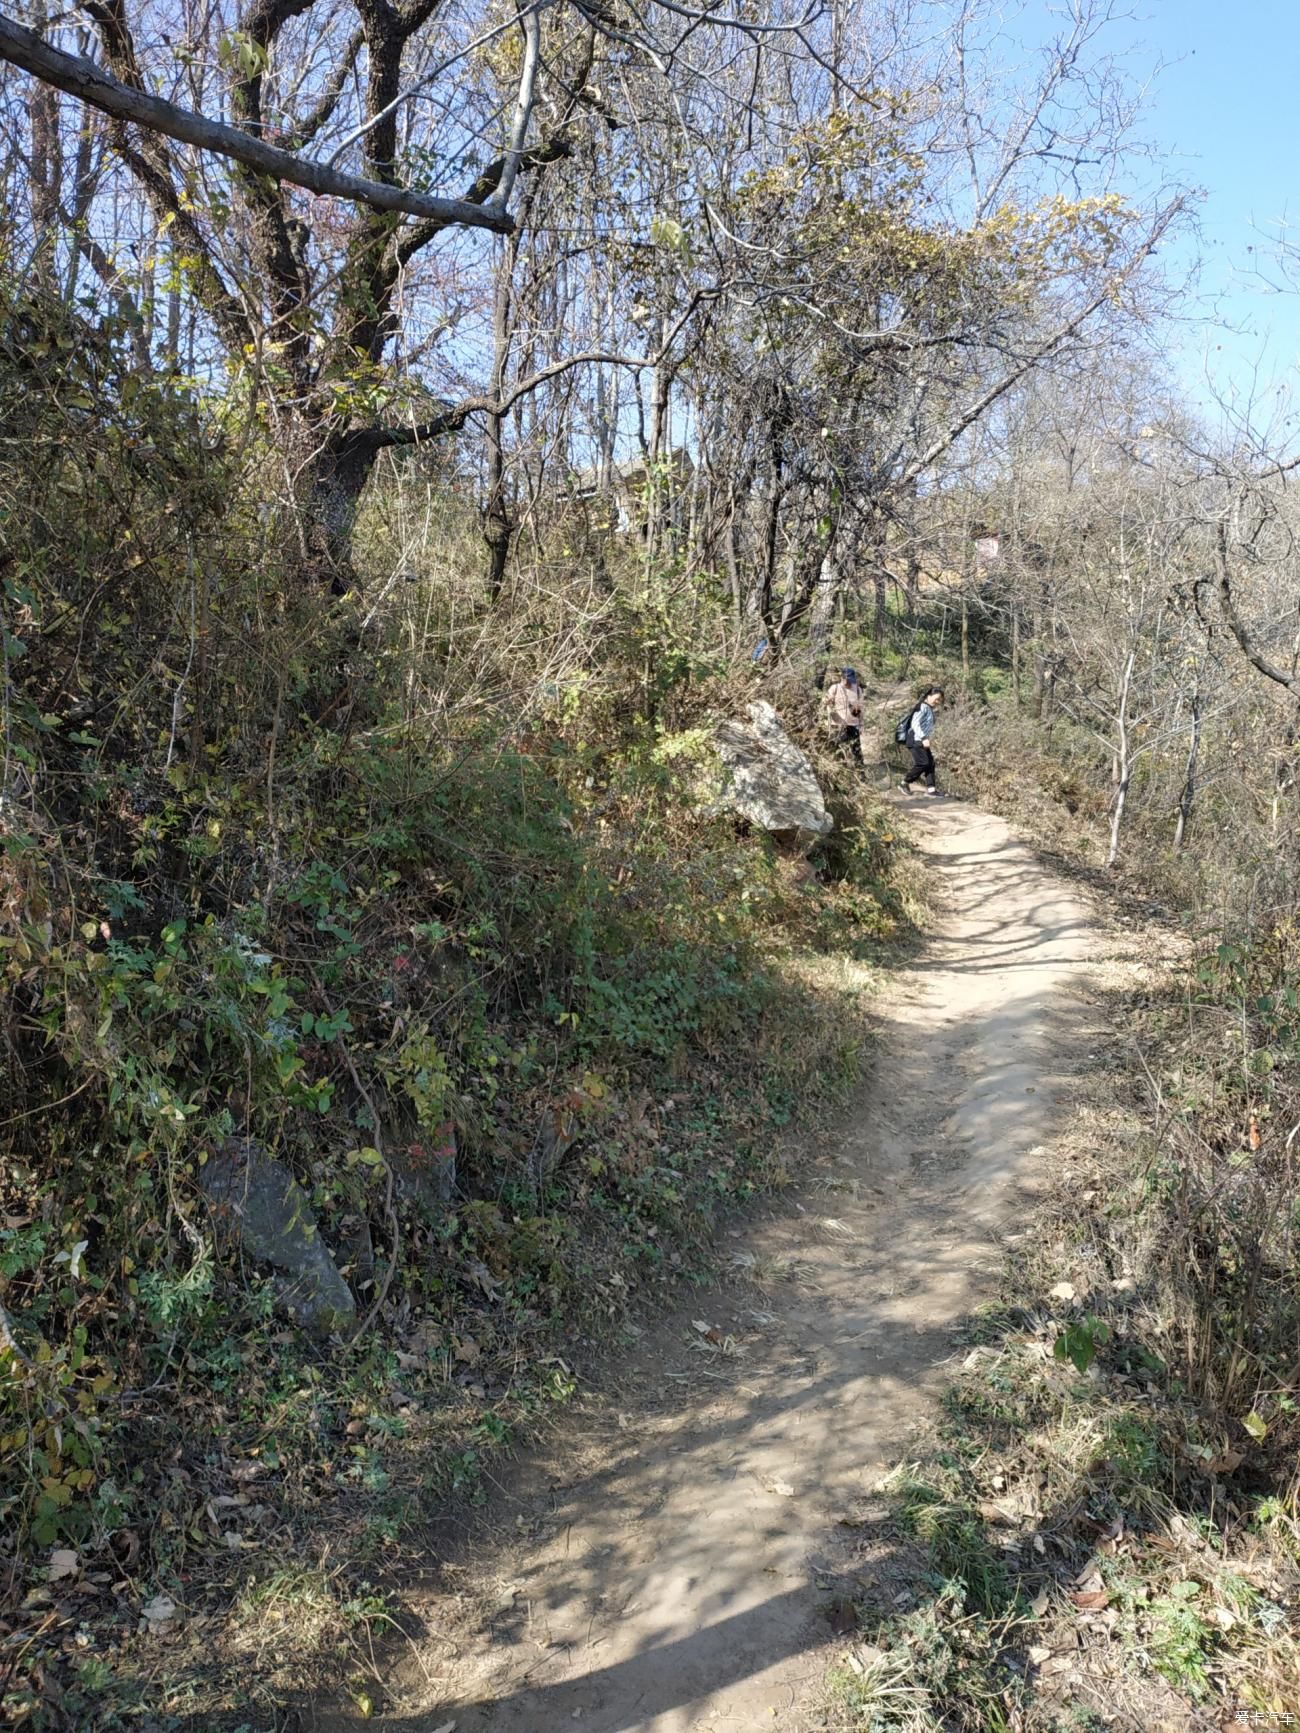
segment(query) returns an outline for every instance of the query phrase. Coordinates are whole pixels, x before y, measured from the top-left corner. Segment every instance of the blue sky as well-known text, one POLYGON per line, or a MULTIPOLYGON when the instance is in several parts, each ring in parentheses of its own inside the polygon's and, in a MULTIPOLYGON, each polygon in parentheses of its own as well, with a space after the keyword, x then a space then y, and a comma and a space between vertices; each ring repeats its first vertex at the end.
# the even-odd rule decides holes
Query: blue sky
MULTIPOLYGON (((1297 106, 1297 79, 1300 74, 1300 5, 1266 0, 1146 0, 1131 26, 1134 70, 1164 60, 1152 87, 1145 131, 1180 179, 1204 189, 1198 245, 1202 258, 1198 301, 1188 312, 1202 317, 1183 331, 1177 372, 1187 387, 1207 398, 1207 376, 1239 394, 1300 377, 1300 264, 1294 269, 1294 293, 1270 293, 1251 276, 1260 269, 1281 280, 1270 255, 1288 217, 1300 249, 1300 111, 1297 106), (1216 318, 1234 329, 1215 329, 1216 318)), ((1183 246, 1183 261, 1195 256, 1196 246, 1183 246)))

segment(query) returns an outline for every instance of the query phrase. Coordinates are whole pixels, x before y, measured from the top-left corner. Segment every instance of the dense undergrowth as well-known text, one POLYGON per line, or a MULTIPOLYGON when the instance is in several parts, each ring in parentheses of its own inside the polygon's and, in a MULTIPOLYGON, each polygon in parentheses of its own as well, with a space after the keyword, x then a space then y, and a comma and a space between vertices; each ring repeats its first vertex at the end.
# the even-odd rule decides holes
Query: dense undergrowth
MULTIPOLYGON (((389 479, 435 502, 448 521, 408 582, 381 491, 367 530, 373 591, 331 599, 301 560, 292 513, 264 503, 275 431, 134 366, 128 328, 89 327, 10 288, 0 312, 5 696, 0 888, 4 1089, 0 1299, 11 1336, 0 1382, 0 1515, 6 1540, 0 1690, 7 1725, 57 1728, 262 1726, 302 1680, 341 1676, 374 1695, 367 1634, 392 1616, 385 1585, 403 1548, 448 1497, 477 1497, 490 1455, 569 1397, 591 1344, 618 1336, 639 1292, 699 1274, 717 1211, 785 1178, 779 1131, 848 1087, 860 1060, 871 958, 908 929, 888 823, 836 759, 820 762, 840 823, 810 871, 698 802, 711 719, 746 695, 662 576, 638 570, 572 623, 545 593, 517 594, 489 615, 454 484, 424 457, 389 479), (278 1313, 276 1284, 214 1231, 202 1169, 233 1144, 262 1147, 288 1165, 357 1302, 356 1322, 313 1336, 278 1313)), ((815 718, 815 694, 791 701, 796 728, 815 718)))
POLYGON ((858 1608, 862 1634, 832 1682, 831 1723, 860 1730, 1166 1728, 1284 1725, 1300 1701, 1300 1369, 1295 1127, 1300 1121, 1300 1033, 1294 873, 1287 829, 1225 825, 1233 791, 1213 790, 1188 849, 1173 851, 1169 813, 1135 802, 1122 868, 1104 872, 1111 766, 1093 738, 1059 720, 1046 729, 1016 707, 996 658, 957 689, 944 763, 966 794, 1005 814, 1090 887, 1134 973, 1111 989, 1116 1039, 1079 1079, 1052 1199, 1012 1241, 1002 1301, 970 1324, 970 1344, 935 1431, 884 1484, 872 1518, 910 1547, 914 1580, 923 1586, 902 1605, 867 1594, 858 1608))

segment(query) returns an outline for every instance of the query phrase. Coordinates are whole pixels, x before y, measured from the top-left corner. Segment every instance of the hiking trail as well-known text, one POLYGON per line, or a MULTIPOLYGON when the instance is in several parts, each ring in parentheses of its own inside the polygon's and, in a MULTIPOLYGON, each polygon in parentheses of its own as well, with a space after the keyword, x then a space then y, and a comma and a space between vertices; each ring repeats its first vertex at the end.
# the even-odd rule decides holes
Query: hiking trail
MULTIPOLYGON (((1087 991, 1099 948, 1084 908, 1002 821, 955 802, 907 803, 936 914, 928 941, 876 1004, 880 1050, 859 1098, 793 1194, 738 1226, 720 1253, 738 1280, 696 1297, 642 1339, 607 1389, 540 1451, 527 1455, 503 1493, 496 1532, 465 1547, 412 1602, 426 1632, 391 1687, 399 1707, 364 1724, 395 1733, 742 1733, 816 1725, 815 1703, 835 1638, 836 1609, 866 1577, 890 1584, 891 1545, 842 1520, 870 1512, 872 1486, 905 1449, 910 1425, 931 1408, 960 1323, 992 1288, 1001 1259, 999 1235, 1016 1231, 1028 1197, 1046 1182, 1069 1079, 1104 1037, 1087 991)), ((320 1723, 338 1732, 364 1723, 347 1717, 320 1723)))

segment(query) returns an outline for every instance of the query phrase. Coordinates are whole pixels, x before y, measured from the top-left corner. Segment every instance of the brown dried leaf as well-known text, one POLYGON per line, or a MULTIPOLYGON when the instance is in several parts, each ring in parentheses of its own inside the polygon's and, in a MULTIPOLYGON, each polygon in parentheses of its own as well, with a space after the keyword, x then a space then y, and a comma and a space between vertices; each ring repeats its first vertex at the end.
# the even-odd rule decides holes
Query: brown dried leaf
POLYGON ((1234 1472, 1246 1458, 1244 1452, 1230 1448, 1210 1458, 1205 1465, 1210 1474, 1225 1474, 1234 1472))
POLYGON ((1072 1592, 1069 1597, 1072 1603, 1079 1609, 1083 1611, 1098 1611, 1109 1605, 1109 1593, 1103 1590, 1097 1591, 1080 1591, 1072 1592))

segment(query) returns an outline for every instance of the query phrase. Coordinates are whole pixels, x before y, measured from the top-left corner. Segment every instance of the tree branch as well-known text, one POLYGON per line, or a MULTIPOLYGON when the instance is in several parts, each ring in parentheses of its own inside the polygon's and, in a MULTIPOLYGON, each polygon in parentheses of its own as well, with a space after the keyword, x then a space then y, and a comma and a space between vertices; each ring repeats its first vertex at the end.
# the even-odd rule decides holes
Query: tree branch
POLYGON ((1237 611, 1232 591, 1228 559, 1228 539, 1226 522, 1221 518, 1216 527, 1215 555, 1220 600, 1224 617, 1232 634, 1246 658, 1259 672, 1300 700, 1300 678, 1289 675, 1269 661, 1254 645, 1237 611))
MULTIPOLYGON (((568 134, 561 131, 542 144, 524 152, 519 162, 519 172, 529 172, 572 155, 573 143, 568 134)), ((397 263, 403 267, 448 227, 448 221, 431 219, 418 224, 399 239, 395 255, 397 263)), ((465 196, 469 203, 486 205, 498 188, 506 168, 506 156, 500 156, 481 172, 465 196)))
POLYGON ((269 145, 235 128, 189 111, 139 89, 122 84, 89 59, 58 50, 0 12, 0 57, 34 76, 119 119, 229 158, 260 172, 317 193, 454 226, 480 227, 509 234, 514 224, 506 212, 466 201, 438 197, 357 177, 269 145))
POLYGON ((327 123, 337 107, 348 79, 352 74, 365 39, 364 32, 358 29, 350 38, 340 62, 331 74, 320 99, 310 113, 294 128, 293 141, 295 147, 300 149, 311 141, 327 123))
POLYGON ((413 427, 369 429, 343 436, 348 440, 363 442, 375 451, 421 444, 460 430, 474 414, 505 415, 515 403, 549 381, 580 366, 602 364, 642 371, 661 366, 684 327, 701 304, 719 297, 720 289, 696 290, 656 355, 639 356, 594 349, 563 357, 516 382, 503 397, 487 394, 477 395, 448 406, 435 418, 413 427))
POLYGON ((1160 213, 1146 239, 1122 271, 1110 276, 1099 291, 1020 361, 1006 372, 940 434, 905 470, 897 485, 906 486, 916 480, 953 446, 962 433, 982 416, 1022 378, 1040 364, 1074 334, 1115 294, 1117 287, 1151 255, 1186 202, 1180 197, 1160 213))
POLYGON ((546 0, 529 0, 518 14, 524 38, 524 50, 512 127, 511 139, 498 189, 489 200, 486 208, 506 210, 524 154, 525 143, 534 105, 541 52, 540 7, 546 0))

